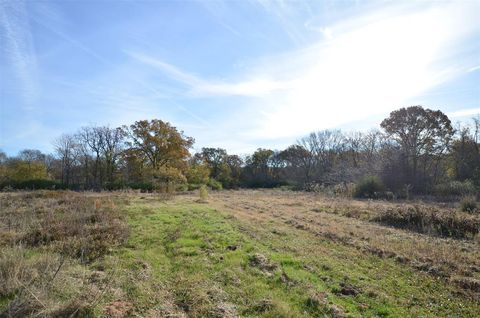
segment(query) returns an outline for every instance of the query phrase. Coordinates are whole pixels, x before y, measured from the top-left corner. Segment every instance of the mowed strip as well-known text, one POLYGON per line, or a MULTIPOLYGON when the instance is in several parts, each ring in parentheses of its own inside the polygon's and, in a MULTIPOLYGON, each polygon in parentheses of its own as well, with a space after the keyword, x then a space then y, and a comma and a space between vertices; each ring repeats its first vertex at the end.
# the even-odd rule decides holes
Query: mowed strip
POLYGON ((131 228, 131 237, 128 245, 113 256, 119 268, 118 283, 126 293, 125 297, 133 303, 135 312, 142 315, 159 315, 202 317, 206 316, 229 317, 241 316, 286 317, 350 316, 355 317, 396 317, 401 316, 474 317, 480 310, 478 301, 461 294, 456 287, 442 280, 391 259, 368 253, 354 245, 345 244, 325 236, 320 236, 300 226, 292 226, 280 212, 271 211, 272 207, 252 198, 257 208, 235 208, 236 200, 224 196, 221 201, 214 196, 209 203, 199 203, 194 196, 177 196, 173 200, 163 202, 147 196, 133 200, 126 210, 131 228))

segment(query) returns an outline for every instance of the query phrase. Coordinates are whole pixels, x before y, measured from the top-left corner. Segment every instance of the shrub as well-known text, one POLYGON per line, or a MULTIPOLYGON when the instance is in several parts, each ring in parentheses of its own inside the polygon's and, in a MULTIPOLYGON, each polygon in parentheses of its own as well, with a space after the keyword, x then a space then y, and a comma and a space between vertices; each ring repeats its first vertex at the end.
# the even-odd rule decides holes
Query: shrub
POLYGON ((445 183, 437 185, 434 190, 436 194, 444 197, 459 196, 465 196, 474 195, 476 191, 474 184, 471 181, 467 180, 462 182, 460 181, 452 181, 445 183))
POLYGON ((66 186, 56 181, 45 179, 29 179, 31 180, 17 181, 7 182, 0 184, 0 188, 9 188, 13 189, 30 190, 49 189, 48 190, 62 189, 66 189, 66 186))
POLYGON ((471 213, 478 211, 478 208, 475 196, 466 196, 461 200, 460 205, 461 211, 471 213))
POLYGON ((333 186, 333 191, 336 197, 337 196, 350 198, 354 196, 356 187, 354 183, 339 183, 333 186))
POLYGON ((139 190, 142 192, 149 192, 153 191, 154 187, 155 186, 151 183, 147 182, 139 182, 135 183, 131 183, 127 186, 132 189, 139 190))
POLYGON ((202 201, 206 201, 208 198, 208 191, 206 186, 204 185, 202 185, 199 190, 199 194, 201 202, 202 201))
POLYGON ((383 184, 377 176, 369 176, 364 178, 356 185, 355 189, 354 196, 358 198, 377 198, 380 192, 382 192, 384 188, 383 184))
POLYGON ((193 184, 189 183, 188 186, 188 191, 192 191, 200 189, 202 186, 202 184, 193 184))
POLYGON ((214 179, 211 179, 209 180, 207 185, 213 190, 222 190, 223 186, 222 188, 222 183, 214 179))
POLYGON ((189 190, 189 185, 186 183, 181 183, 183 184, 178 184, 176 187, 176 191, 181 192, 185 192, 189 190))
POLYGON ((409 206, 401 205, 394 208, 390 208, 382 212, 372 220, 374 221, 400 228, 404 228, 421 233, 427 233, 445 237, 464 238, 471 238, 479 233, 480 225, 480 219, 472 215, 467 215, 463 213, 459 213, 453 210, 442 211, 432 207, 420 205, 409 206))

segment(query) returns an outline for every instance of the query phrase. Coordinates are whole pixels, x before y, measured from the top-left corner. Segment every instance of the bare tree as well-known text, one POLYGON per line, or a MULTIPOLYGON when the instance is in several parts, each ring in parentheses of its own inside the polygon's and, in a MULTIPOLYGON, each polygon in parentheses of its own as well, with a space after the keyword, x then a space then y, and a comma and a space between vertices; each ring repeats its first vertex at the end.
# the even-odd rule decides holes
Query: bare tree
POLYGON ((123 142, 125 137, 125 133, 121 128, 117 128, 101 127, 99 130, 102 137, 103 142, 101 144, 101 148, 102 156, 105 162, 106 178, 110 184, 114 181, 114 175, 116 167, 117 162, 122 151, 123 142))
POLYGON ((101 165, 101 153, 104 142, 103 138, 102 127, 92 126, 90 127, 85 127, 81 128, 77 135, 76 135, 79 141, 80 149, 82 150, 83 158, 83 168, 86 186, 89 187, 90 185, 89 175, 91 170, 93 178, 93 187, 97 189, 97 190, 101 188, 103 184, 103 173, 101 165), (90 167, 90 161, 93 161, 92 167, 90 167))
POLYGON ((73 135, 65 134, 55 140, 53 144, 55 148, 55 151, 61 161, 61 177, 62 183, 69 187, 72 183, 73 171, 79 155, 78 148, 78 144, 75 137, 73 135))

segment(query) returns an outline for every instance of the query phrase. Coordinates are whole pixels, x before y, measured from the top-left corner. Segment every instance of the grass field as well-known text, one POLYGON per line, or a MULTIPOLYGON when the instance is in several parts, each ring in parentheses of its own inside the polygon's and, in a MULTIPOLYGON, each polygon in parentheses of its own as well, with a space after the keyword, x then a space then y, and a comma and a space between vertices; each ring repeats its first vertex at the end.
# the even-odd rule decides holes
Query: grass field
POLYGON ((151 194, 43 194, 25 200, 26 194, 2 195, 1 236, 0 278, 9 285, 0 290, 2 316, 22 316, 195 317, 478 317, 480 312, 480 237, 470 228, 477 225, 478 217, 460 213, 449 206, 420 203, 390 203, 328 198, 305 193, 281 191, 245 191, 212 192, 207 200, 199 200, 196 192, 167 198, 151 194), (56 213, 80 230, 75 233, 48 228, 47 233, 63 233, 63 237, 50 234, 48 242, 39 233, 35 241, 27 240, 35 228, 41 227, 41 218, 26 214, 33 206, 37 215, 42 207, 61 206, 73 196, 90 207, 83 221, 67 219, 68 209, 43 209, 53 211, 49 222, 56 219, 56 213), (390 222, 383 216, 404 210, 435 218, 445 214, 455 231, 447 232, 431 226, 411 227, 406 223, 390 222), (86 235, 94 243, 72 244, 86 235), (457 223, 470 225, 459 232, 457 223))

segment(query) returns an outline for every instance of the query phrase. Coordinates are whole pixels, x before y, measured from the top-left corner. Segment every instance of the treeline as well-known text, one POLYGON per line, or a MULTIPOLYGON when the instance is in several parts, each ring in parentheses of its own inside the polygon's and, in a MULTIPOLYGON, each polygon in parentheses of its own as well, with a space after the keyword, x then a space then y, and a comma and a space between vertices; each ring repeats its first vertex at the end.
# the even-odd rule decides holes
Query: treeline
POLYGON ((53 142, 55 150, 54 154, 45 154, 38 150, 24 150, 14 157, 9 157, 0 152, 0 186, 5 189, 65 188, 79 190, 108 190, 130 188, 148 191, 170 191, 195 189, 205 184, 214 189, 248 187, 276 187, 283 186, 298 189, 321 191, 348 192, 365 197, 392 196, 405 197, 411 194, 435 194, 445 196, 455 196, 478 193, 480 186, 480 117, 454 128, 450 120, 444 113, 416 106, 395 110, 381 124, 380 129, 363 132, 344 133, 338 130, 326 130, 312 133, 283 150, 259 149, 250 155, 242 157, 230 154, 220 148, 204 148, 199 152, 192 154, 193 139, 168 123, 160 120, 141 120, 131 125, 116 128, 94 126, 81 128, 77 133, 62 135, 53 142))

